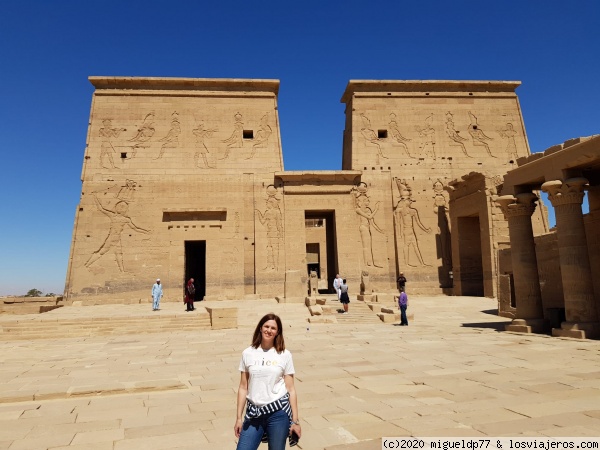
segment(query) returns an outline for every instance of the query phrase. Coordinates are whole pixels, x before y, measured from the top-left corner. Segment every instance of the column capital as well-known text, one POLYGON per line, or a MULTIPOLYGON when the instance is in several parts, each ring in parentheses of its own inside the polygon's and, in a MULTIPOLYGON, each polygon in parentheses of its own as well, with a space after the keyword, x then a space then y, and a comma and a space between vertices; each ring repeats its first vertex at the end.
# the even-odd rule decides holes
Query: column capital
POLYGON ((522 193, 514 195, 506 195, 495 198, 495 201, 502 211, 506 219, 519 216, 531 216, 535 210, 536 206, 535 202, 539 199, 537 196, 531 192, 527 193, 522 193))
POLYGON ((589 182, 586 178, 580 177, 575 178, 571 178, 564 181, 556 180, 548 181, 542 184, 541 189, 548 194, 549 199, 554 207, 567 204, 582 204, 584 196, 584 191, 589 182))

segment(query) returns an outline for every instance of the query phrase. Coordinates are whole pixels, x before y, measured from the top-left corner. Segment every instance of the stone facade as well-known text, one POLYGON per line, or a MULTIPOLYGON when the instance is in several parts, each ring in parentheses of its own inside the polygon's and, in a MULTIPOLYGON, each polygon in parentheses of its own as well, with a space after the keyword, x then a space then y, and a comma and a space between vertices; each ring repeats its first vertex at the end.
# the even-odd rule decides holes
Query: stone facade
MULTIPOLYGON (((413 293, 452 293, 452 208, 447 190, 450 181, 477 170, 489 180, 497 180, 530 153, 516 92, 519 82, 461 81, 350 81, 342 97, 346 112, 341 171, 284 171, 277 104, 278 80, 90 77, 95 88, 83 164, 81 198, 77 209, 65 293, 68 299, 92 303, 147 301, 155 278, 162 278, 166 300, 182 300, 185 279, 194 277, 198 299, 279 297, 288 301, 303 301, 308 292, 309 270, 317 271, 320 289, 330 289, 336 273, 341 273, 356 294, 366 275, 372 293, 394 292, 400 269, 408 277, 407 290, 413 293)), ((493 277, 493 266, 485 269, 493 277)), ((484 295, 495 294, 486 287, 484 295)))

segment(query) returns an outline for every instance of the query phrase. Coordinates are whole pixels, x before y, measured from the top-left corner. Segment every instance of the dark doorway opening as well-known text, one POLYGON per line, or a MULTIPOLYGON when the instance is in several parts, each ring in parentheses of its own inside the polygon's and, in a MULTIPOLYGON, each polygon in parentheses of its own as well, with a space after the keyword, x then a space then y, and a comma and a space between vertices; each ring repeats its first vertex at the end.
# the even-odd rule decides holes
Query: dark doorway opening
POLYGON ((184 287, 190 278, 194 278, 195 292, 195 301, 199 301, 203 300, 206 293, 206 241, 185 241, 185 272, 184 287))
POLYGON ((461 295, 468 296, 484 296, 483 268, 480 226, 479 216, 471 217, 459 217, 457 222, 458 226, 459 246, 459 256, 461 288, 461 295))
POLYGON ((335 211, 331 210, 329 211, 305 211, 305 220, 307 259, 307 275, 312 270, 316 270, 321 282, 326 282, 326 288, 319 291, 333 293, 333 281, 338 271, 338 266, 336 236, 335 211))

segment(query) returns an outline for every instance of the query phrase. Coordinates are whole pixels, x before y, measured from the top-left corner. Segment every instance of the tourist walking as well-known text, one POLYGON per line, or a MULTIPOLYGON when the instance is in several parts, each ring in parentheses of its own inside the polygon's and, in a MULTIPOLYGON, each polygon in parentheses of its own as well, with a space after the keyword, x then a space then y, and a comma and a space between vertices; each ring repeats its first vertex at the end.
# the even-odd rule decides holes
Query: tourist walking
POLYGON ((400 291, 401 292, 405 292, 405 287, 407 280, 403 273, 404 272, 400 272, 399 276, 397 279, 398 288, 400 291))
POLYGON ((350 301, 348 293, 348 287, 346 279, 343 279, 342 283, 340 287, 340 300, 343 306, 343 314, 347 314, 348 312, 348 306, 350 302, 350 301))
POLYGON ((333 282, 333 287, 335 290, 337 294, 338 298, 338 300, 340 300, 341 292, 340 288, 342 284, 342 280, 339 274, 337 274, 333 282))
POLYGON ((400 325, 403 326, 408 326, 408 322, 406 312, 408 305, 408 298, 406 292, 402 291, 398 297, 398 304, 400 311, 401 318, 401 322, 400 325))
POLYGON ((237 450, 257 450, 261 442, 268 442, 268 450, 283 450, 286 446, 286 440, 289 436, 290 446, 295 446, 301 435, 298 412, 296 391, 294 384, 294 368, 292 355, 285 347, 282 322, 278 315, 270 313, 262 317, 255 329, 251 345, 243 351, 239 367, 241 375, 237 398, 237 415, 233 433, 238 439, 237 450))
POLYGON ((186 303, 186 311, 191 311, 195 310, 194 304, 195 294, 195 290, 194 279, 190 278, 187 283, 186 285, 184 302, 186 303))
POLYGON ((152 289, 153 307, 153 311, 155 311, 159 310, 160 302, 161 299, 163 295, 163 290, 160 279, 157 279, 155 284, 153 285, 152 289))

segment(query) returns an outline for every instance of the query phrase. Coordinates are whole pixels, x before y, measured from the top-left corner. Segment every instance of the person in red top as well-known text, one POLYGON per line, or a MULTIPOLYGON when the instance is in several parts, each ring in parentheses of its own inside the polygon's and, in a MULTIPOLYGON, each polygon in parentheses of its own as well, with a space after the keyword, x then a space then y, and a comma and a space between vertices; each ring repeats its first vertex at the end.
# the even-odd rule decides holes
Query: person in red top
POLYGON ((190 278, 186 285, 184 302, 186 303, 186 311, 191 311, 195 310, 194 305, 195 294, 195 290, 194 279, 190 278))

